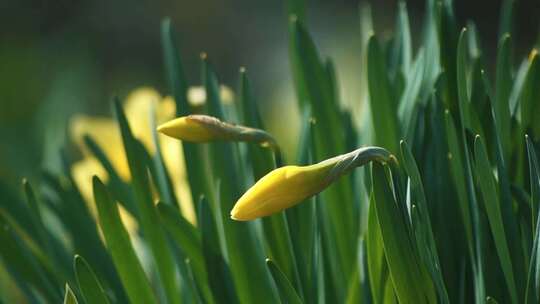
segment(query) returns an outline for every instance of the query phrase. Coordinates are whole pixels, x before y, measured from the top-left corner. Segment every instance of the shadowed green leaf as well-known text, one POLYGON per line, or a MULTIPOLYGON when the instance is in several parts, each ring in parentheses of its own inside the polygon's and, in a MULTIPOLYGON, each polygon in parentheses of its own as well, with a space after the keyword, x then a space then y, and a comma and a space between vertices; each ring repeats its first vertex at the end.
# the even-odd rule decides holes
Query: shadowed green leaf
POLYGON ((407 222, 398 206, 389 183, 386 166, 373 162, 372 171, 373 192, 374 198, 374 209, 380 224, 382 242, 384 246, 384 251, 388 265, 389 271, 396 295, 400 303, 435 303, 436 299, 435 292, 432 283, 425 272, 424 266, 417 259, 408 231, 407 222))
POLYGON ((295 290, 291 284, 291 283, 284 274, 275 263, 271 260, 267 258, 266 264, 276 284, 279 291, 282 302, 283 303, 298 304, 303 303, 295 290))
POLYGON ((449 300, 442 273, 430 219, 428 207, 419 171, 413 156, 405 141, 401 141, 400 145, 404 168, 409 178, 410 191, 412 207, 416 209, 416 213, 419 220, 417 223, 413 223, 413 227, 419 231, 416 233, 417 249, 420 253, 421 258, 429 270, 431 277, 437 289, 439 301, 441 303, 449 303, 449 300))
POLYGON ((78 285, 84 300, 87 304, 98 304, 102 303, 105 304, 110 303, 103 289, 102 285, 96 276, 94 272, 87 263, 84 258, 78 255, 75 255, 74 262, 74 268, 78 285))
POLYGON ((379 47, 376 37, 372 36, 369 40, 368 45, 368 83, 370 98, 369 96, 373 126, 373 130, 375 134, 375 144, 384 147, 392 153, 396 153, 398 150, 399 133, 397 127, 397 103, 393 95, 389 82, 385 63, 383 55, 379 47))
POLYGON ((510 296, 513 303, 518 303, 518 299, 517 290, 511 258, 506 235, 504 228, 503 218, 499 199, 497 196, 498 190, 496 186, 491 167, 488 159, 486 150, 481 138, 477 136, 474 143, 475 161, 475 165, 477 180, 481 190, 493 237, 504 274, 510 296))
POLYGON ((529 169, 531 188, 531 205, 533 212, 534 234, 534 238, 528 272, 525 299, 526 304, 538 303, 540 300, 540 224, 539 219, 540 219, 538 206, 540 205, 540 168, 538 164, 538 159, 532 142, 528 136, 526 136, 526 140, 529 164, 529 169))
POLYGON ((511 90, 512 78, 512 64, 511 41, 510 36, 506 35, 499 42, 497 58, 496 80, 495 84, 496 92, 493 109, 494 108, 495 119, 497 127, 497 132, 500 138, 505 162, 508 163, 510 154, 510 148, 511 140, 510 136, 511 126, 510 108, 509 99, 511 90))
POLYGON ((221 253, 218 233, 214 217, 208 202, 203 196, 199 203, 200 208, 198 210, 197 221, 201 231, 201 236, 202 248, 206 269, 208 269, 208 284, 215 298, 223 301, 227 303, 238 303, 239 301, 235 289, 235 285, 232 279, 229 267, 226 263, 221 253))
POLYGON ((458 126, 461 144, 458 145, 461 149, 463 160, 464 175, 461 175, 460 179, 465 178, 465 184, 467 192, 468 202, 471 213, 471 220, 474 237, 474 248, 473 269, 475 289, 474 288, 476 301, 484 301, 485 297, 484 266, 484 258, 482 252, 482 242, 483 238, 478 205, 472 171, 472 165, 467 138, 467 129, 470 125, 469 111, 470 101, 470 96, 469 87, 467 81, 468 64, 467 59, 469 38, 467 29, 463 28, 460 34, 457 47, 457 57, 456 61, 457 65, 456 73, 457 83, 458 98, 459 128, 458 126))

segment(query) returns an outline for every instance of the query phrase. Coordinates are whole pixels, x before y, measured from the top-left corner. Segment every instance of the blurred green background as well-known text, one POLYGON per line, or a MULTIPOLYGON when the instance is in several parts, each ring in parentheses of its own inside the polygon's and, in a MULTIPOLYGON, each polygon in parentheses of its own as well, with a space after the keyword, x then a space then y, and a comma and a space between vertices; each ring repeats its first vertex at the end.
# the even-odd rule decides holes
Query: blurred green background
MULTIPOLYGON (((177 31, 186 72, 191 84, 199 84, 199 54, 203 51, 208 54, 218 73, 221 82, 233 88, 237 87, 238 67, 245 66, 249 71, 256 97, 267 121, 279 123, 269 124, 269 129, 285 144, 294 140, 294 121, 283 123, 283 108, 294 106, 288 54, 287 23, 285 1, 213 0, 188 1, 96 0, 1 0, 0 6, 0 179, 15 187, 23 176, 36 177, 40 172, 40 168, 56 169, 59 165, 59 150, 66 145, 68 119, 73 113, 109 114, 111 96, 125 97, 131 90, 141 86, 155 87, 164 95, 169 93, 165 87, 159 32, 161 18, 170 17, 177 31)), ((358 13, 359 1, 320 1, 308 1, 308 26, 323 54, 333 57, 337 66, 341 98, 345 103, 356 105, 360 94, 358 86, 361 62, 358 13)), ((464 25, 471 19, 477 24, 484 49, 493 51, 486 58, 493 58, 498 30, 497 26, 501 1, 454 1, 459 24, 464 25)), ((538 35, 538 17, 540 13, 540 1, 516 1, 516 31, 520 36, 514 38, 517 47, 516 56, 526 54, 538 35)), ((392 31, 396 1, 371 1, 375 25, 378 31, 392 31)), ((415 42, 421 34, 417 30, 422 20, 424 0, 407 1, 415 42)), ((295 113, 293 108, 286 113, 295 113)))

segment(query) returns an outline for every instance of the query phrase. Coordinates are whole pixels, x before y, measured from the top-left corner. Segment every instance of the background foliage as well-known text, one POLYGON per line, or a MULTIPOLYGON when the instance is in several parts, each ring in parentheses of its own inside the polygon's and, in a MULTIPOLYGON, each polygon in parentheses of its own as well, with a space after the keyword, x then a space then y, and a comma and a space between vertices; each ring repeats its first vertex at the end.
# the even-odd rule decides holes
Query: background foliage
MULTIPOLYGON (((342 100, 335 63, 320 52, 310 32, 304 3, 292 1, 287 4, 288 53, 300 124, 296 153, 291 149, 282 159, 264 147, 220 141, 206 144, 171 143, 182 147, 184 163, 173 166, 167 161, 168 147, 154 131, 161 107, 172 102, 177 116, 202 112, 229 121, 263 129, 269 120, 257 104, 249 79, 260 71, 240 69, 234 103, 225 102, 211 54, 200 56, 200 80, 206 96, 201 106, 189 99, 188 88, 194 84, 184 64, 182 36, 176 34, 169 18, 158 24, 165 79, 161 86, 175 101, 150 94, 149 108, 143 108, 144 119, 132 114, 129 99, 113 101, 114 127, 82 136, 81 146, 56 140, 44 140, 58 163, 32 174, 32 182, 24 181, 19 192, 12 172, 0 184, 0 245, 2 290, 0 301, 113 303, 186 302, 217 303, 290 302, 407 303, 466 302, 537 303, 540 295, 538 202, 540 185, 536 152, 540 136, 540 123, 534 115, 538 113, 540 74, 535 41, 527 46, 529 55, 523 57, 514 35, 515 6, 511 0, 504 3, 497 33, 498 43, 493 61, 483 46, 474 21, 462 29, 451 1, 427 1, 419 28, 412 28, 406 4, 400 2, 396 9, 393 34, 388 36, 374 30, 370 6, 360 6, 359 89, 355 107, 342 100), (237 198, 258 178, 282 163, 309 164, 352 150, 361 145, 380 145, 396 155, 400 165, 374 165, 356 170, 314 198, 284 212, 250 223, 231 222, 228 215, 237 198), (82 183, 72 169, 80 159, 90 157, 96 162, 82 183), (175 173, 181 171, 189 187, 178 188, 175 173), (117 141, 100 142, 100 137, 118 131, 117 141), (122 155, 128 172, 122 174, 116 155, 122 155), (112 155, 108 145, 124 148, 112 155), (141 124, 148 137, 139 134, 141 124)), ((273 107, 278 114, 289 112, 288 108, 273 107)))

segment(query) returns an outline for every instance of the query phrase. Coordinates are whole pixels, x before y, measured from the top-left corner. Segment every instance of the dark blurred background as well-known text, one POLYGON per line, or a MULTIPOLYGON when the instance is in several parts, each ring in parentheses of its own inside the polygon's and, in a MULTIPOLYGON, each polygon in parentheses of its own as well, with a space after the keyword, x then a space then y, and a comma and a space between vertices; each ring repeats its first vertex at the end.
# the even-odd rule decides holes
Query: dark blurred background
MULTIPOLYGON (((236 89, 239 66, 247 67, 260 108, 276 114, 276 108, 294 103, 288 58, 286 9, 284 1, 216 0, 181 1, 105 0, 0 0, 0 178, 17 182, 21 177, 36 174, 39 167, 54 167, 60 147, 65 144, 67 121, 73 113, 109 114, 111 95, 123 96, 138 86, 153 86, 166 95, 160 43, 160 21, 165 17, 171 17, 179 39, 187 76, 191 84, 199 84, 199 52, 207 52, 223 83, 236 89)), ((354 102, 358 95, 359 70, 361 65, 358 10, 359 1, 334 1, 308 0, 307 23, 321 52, 334 58, 337 66, 342 98, 354 102)), ((500 1, 470 1, 455 1, 456 16, 460 25, 465 25, 470 19, 476 23, 487 58, 492 61, 496 50, 500 1)), ((515 8, 516 19, 515 28, 516 56, 524 57, 538 37, 540 9, 539 1, 530 1, 517 1, 515 8)), ((392 32, 396 11, 397 1, 371 1, 375 27, 382 37, 392 32)), ((407 1, 414 42, 418 42, 424 10, 424 0, 407 1)))

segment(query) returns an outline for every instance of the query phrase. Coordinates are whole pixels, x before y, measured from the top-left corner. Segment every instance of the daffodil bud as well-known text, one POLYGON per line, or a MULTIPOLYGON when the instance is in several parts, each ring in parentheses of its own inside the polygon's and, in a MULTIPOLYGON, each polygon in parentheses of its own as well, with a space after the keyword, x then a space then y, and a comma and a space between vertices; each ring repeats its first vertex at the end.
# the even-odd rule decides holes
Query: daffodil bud
POLYGON ((159 126, 157 130, 162 133, 168 136, 187 141, 196 142, 225 141, 240 141, 253 142, 267 146, 276 147, 276 143, 272 136, 266 132, 262 130, 223 122, 215 117, 204 115, 190 115, 174 119, 159 126))
POLYGON ((349 153, 337 156, 313 165, 305 166, 287 166, 276 169, 264 176, 241 197, 235 205, 231 212, 231 218, 235 220, 246 221, 270 215, 293 206, 310 197, 322 191, 340 177, 355 168, 363 165, 371 161, 385 162, 395 158, 386 150, 379 147, 364 147, 349 153))

